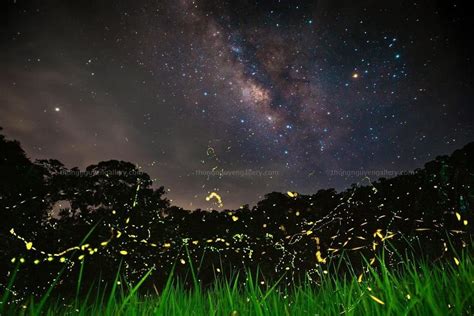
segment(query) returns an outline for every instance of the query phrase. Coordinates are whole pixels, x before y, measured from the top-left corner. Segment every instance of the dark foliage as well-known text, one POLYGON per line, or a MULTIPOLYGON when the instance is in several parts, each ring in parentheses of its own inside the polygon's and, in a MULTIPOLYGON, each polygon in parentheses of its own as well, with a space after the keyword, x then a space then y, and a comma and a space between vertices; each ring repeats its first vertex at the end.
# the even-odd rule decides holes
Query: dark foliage
POLYGON ((163 187, 154 187, 150 177, 128 162, 111 160, 92 165, 81 171, 76 168, 68 169, 57 160, 42 160, 33 162, 27 158, 19 143, 0 136, 0 207, 2 222, 0 233, 0 284, 5 285, 11 272, 18 265, 21 272, 16 283, 17 289, 29 293, 41 294, 61 271, 58 286, 64 291, 73 293, 80 268, 80 263, 84 261, 84 284, 101 281, 111 283, 120 265, 123 274, 130 280, 137 280, 151 269, 155 269, 149 283, 159 287, 173 268, 180 277, 190 279, 189 258, 197 272, 198 280, 204 285, 213 281, 217 275, 257 267, 268 277, 279 277, 284 274, 289 282, 299 277, 308 277, 315 280, 331 259, 338 259, 344 252, 355 270, 362 267, 361 257, 372 258, 384 247, 391 265, 403 262, 399 255, 406 252, 435 260, 453 258, 453 253, 470 243, 474 218, 474 142, 448 156, 441 156, 412 173, 370 183, 367 179, 338 194, 334 189, 322 190, 312 195, 291 195, 275 192, 270 193, 252 209, 247 206, 234 211, 189 211, 170 205, 163 187))

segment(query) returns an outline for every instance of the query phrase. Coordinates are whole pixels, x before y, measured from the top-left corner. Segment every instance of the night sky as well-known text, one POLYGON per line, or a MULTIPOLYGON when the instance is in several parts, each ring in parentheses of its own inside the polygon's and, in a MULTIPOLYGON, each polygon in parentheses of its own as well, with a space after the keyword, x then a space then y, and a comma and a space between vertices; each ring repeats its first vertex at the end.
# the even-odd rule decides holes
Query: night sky
POLYGON ((0 96, 0 123, 7 137, 19 140, 31 158, 56 158, 69 167, 83 167, 103 160, 116 159, 134 162, 168 190, 167 196, 175 204, 189 209, 217 207, 205 198, 213 190, 221 195, 225 208, 236 208, 245 203, 254 204, 270 191, 295 191, 307 194, 329 186, 341 190, 361 180, 361 176, 341 176, 331 171, 390 171, 413 170, 439 155, 449 153, 474 139, 474 97, 471 39, 473 26, 467 5, 459 1, 190 1, 35 1, 7 0, 1 5, 0 96), (262 171, 273 175, 244 175, 202 176, 195 172, 212 170, 237 172, 262 171))

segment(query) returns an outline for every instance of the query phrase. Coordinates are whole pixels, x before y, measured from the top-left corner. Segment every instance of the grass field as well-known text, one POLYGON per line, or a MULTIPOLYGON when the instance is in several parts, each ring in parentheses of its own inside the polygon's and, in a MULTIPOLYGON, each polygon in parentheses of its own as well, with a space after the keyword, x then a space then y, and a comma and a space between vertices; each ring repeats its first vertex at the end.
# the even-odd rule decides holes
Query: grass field
POLYGON ((115 279, 115 285, 110 292, 95 288, 89 290, 89 294, 77 299, 68 301, 46 293, 42 298, 7 303, 13 297, 9 291, 3 292, 0 315, 120 315, 304 315, 474 315, 474 256, 465 254, 448 262, 435 264, 427 263, 422 264, 406 263, 401 271, 385 268, 382 259, 376 262, 377 269, 369 268, 366 274, 348 276, 344 278, 329 273, 322 273, 323 277, 319 285, 303 281, 290 287, 280 287, 277 282, 270 284, 261 283, 263 278, 253 276, 241 277, 237 276, 232 280, 218 282, 204 291, 197 286, 194 290, 185 290, 180 282, 171 276, 160 294, 147 295, 139 294, 140 283, 133 285, 126 285, 115 279), (241 281, 246 278, 245 286, 241 281))

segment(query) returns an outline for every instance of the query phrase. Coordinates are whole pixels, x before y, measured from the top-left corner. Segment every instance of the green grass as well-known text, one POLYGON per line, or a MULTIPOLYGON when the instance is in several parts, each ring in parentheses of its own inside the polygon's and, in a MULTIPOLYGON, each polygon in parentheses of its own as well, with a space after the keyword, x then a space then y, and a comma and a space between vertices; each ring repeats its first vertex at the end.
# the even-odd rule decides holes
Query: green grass
MULTIPOLYGON (((143 295, 138 290, 144 280, 133 285, 129 285, 116 279, 112 288, 107 292, 103 289, 90 289, 87 294, 68 301, 60 300, 46 293, 42 298, 7 304, 11 296, 7 290, 1 297, 2 301, 0 309, 1 315, 121 315, 296 315, 474 315, 474 260, 472 255, 464 253, 457 265, 454 261, 434 264, 428 263, 417 264, 411 261, 403 265, 402 269, 386 269, 383 260, 378 260, 375 265, 379 268, 369 268, 365 274, 342 277, 329 272, 323 273, 319 284, 311 284, 308 280, 284 287, 277 283, 261 285, 262 277, 254 275, 236 276, 231 280, 216 281, 213 286, 204 290, 195 284, 195 290, 185 290, 181 282, 171 275, 165 286, 159 294, 143 295)), ((193 272, 193 280, 197 281, 193 272)))

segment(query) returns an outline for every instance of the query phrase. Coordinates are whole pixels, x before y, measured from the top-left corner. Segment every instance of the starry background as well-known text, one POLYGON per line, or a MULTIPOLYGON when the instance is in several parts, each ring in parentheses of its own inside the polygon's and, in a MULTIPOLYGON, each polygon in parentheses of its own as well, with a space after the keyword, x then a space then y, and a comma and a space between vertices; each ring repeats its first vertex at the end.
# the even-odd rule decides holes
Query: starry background
POLYGON ((340 191, 361 178, 331 174, 331 170, 400 171, 422 167, 425 162, 461 147, 474 138, 473 76, 471 40, 472 22, 467 4, 459 1, 215 1, 16 1, 3 1, 1 13, 0 90, 0 125, 8 137, 18 139, 31 158, 57 158, 69 167, 88 165, 112 158, 135 162, 160 185, 164 185, 173 204, 191 209, 217 207, 204 198, 214 190, 222 196, 225 208, 235 208, 245 203, 253 204, 270 191, 314 193, 319 189, 333 187, 340 191), (268 172, 272 175, 222 176, 196 175, 196 170, 253 171, 268 172))

